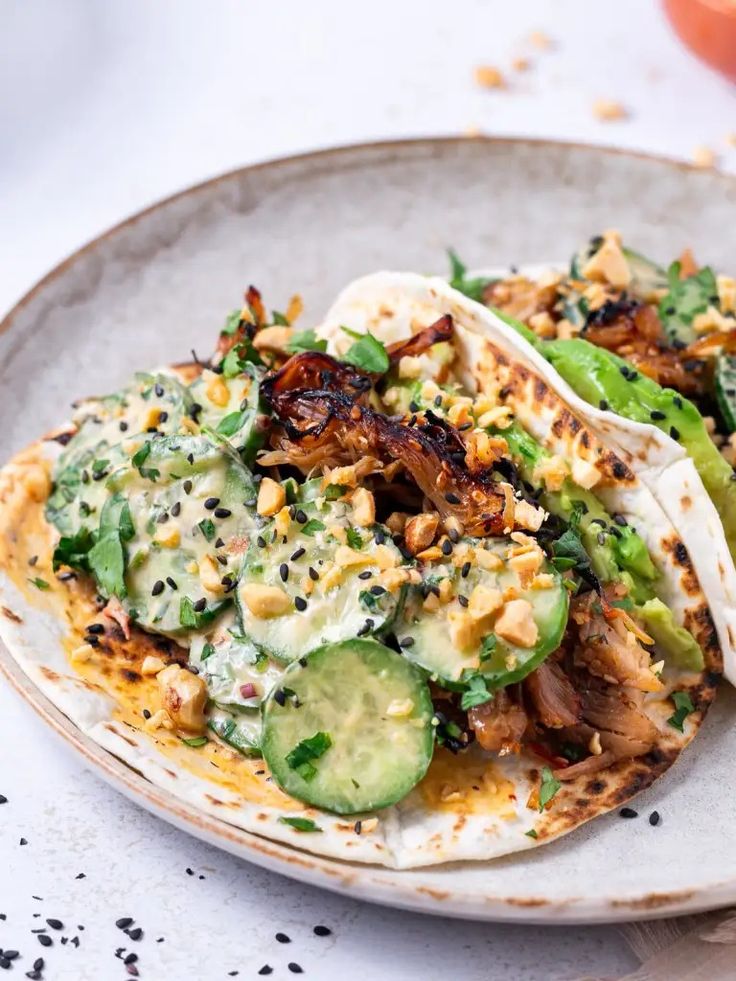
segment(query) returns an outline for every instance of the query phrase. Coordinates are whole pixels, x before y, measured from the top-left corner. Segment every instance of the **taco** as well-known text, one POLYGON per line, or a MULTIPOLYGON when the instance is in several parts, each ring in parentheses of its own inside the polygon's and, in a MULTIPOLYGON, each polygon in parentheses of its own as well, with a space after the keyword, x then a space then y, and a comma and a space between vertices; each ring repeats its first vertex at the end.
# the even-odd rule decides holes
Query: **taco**
POLYGON ((463 264, 453 255, 452 284, 490 307, 525 336, 558 373, 557 387, 569 401, 573 392, 590 407, 576 403, 595 432, 607 439, 661 503, 688 548, 702 586, 709 597, 725 658, 727 677, 736 680, 736 382, 736 280, 698 265, 687 250, 666 269, 625 245, 616 230, 596 236, 574 254, 566 272, 540 268, 497 275, 469 277, 463 264))
POLYGON ((555 373, 508 325, 442 282, 408 274, 379 274, 354 283, 340 296, 318 330, 295 330, 293 313, 268 315, 255 289, 229 318, 211 361, 140 374, 117 394, 78 402, 71 422, 15 457, 0 474, 0 632, 21 668, 86 734, 172 794, 249 831, 325 855, 398 867, 490 858, 549 841, 627 800, 667 770, 696 733, 712 700, 722 663, 710 611, 682 541, 646 484, 558 393, 555 373))

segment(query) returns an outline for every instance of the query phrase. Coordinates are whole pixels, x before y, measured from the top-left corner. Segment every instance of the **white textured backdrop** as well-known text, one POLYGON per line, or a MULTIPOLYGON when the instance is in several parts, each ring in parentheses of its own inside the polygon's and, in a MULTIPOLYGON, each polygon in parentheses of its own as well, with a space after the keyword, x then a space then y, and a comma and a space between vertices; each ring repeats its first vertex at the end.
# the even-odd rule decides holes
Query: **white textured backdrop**
MULTIPOLYGON (((164 195, 228 169, 270 157, 339 143, 415 135, 458 133, 474 127, 491 134, 540 136, 618 145, 690 159, 698 145, 712 148, 724 168, 736 171, 736 151, 725 140, 736 128, 736 91, 689 56, 672 37, 654 0, 523 0, 456 0, 451 4, 380 0, 364 5, 335 0, 157 0, 4 0, 0 6, 0 309, 7 308, 60 259, 108 226, 164 195), (481 90, 473 84, 472 69, 482 63, 502 69, 509 83, 505 90, 481 90), (619 100, 631 114, 625 121, 602 123, 591 112, 595 99, 619 100), (537 29, 552 38, 553 48, 541 52, 528 38, 537 29), (530 59, 527 73, 511 69, 516 57, 530 59)), ((130 977, 115 951, 124 944, 139 955, 136 966, 145 980, 254 978, 263 963, 273 966, 273 978, 293 978, 288 962, 299 964, 308 978, 413 979, 564 979, 586 974, 614 978, 635 964, 615 928, 527 928, 440 921, 350 902, 256 869, 175 831, 116 795, 63 750, 12 693, 0 687, 0 828, 0 948, 22 951, 12 968, 19 977, 42 955, 47 980, 104 981, 130 977), (46 949, 30 931, 45 926, 46 917, 64 922, 46 949), (133 943, 114 926, 123 915, 135 917, 144 937, 133 943), (323 939, 312 934, 317 923, 334 931, 323 939), (288 945, 274 940, 277 930, 292 937, 288 945)))

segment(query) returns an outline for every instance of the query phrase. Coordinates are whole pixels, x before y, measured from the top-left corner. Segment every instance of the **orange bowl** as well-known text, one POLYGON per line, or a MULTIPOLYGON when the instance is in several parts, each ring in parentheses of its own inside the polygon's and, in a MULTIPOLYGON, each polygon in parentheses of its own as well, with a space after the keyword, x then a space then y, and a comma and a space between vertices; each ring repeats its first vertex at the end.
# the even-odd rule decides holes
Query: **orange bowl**
POLYGON ((665 10, 676 32, 684 43, 701 59, 736 83, 736 0, 664 0, 665 10))

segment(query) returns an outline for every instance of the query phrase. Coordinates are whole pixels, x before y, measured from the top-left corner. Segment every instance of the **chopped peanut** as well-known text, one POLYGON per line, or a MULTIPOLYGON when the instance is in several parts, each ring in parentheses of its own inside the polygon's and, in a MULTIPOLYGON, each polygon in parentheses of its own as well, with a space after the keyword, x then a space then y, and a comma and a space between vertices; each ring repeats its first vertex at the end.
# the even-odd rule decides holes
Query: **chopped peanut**
POLYGON ((526 501, 516 501, 515 508, 515 523, 521 527, 531 531, 538 531, 546 517, 546 512, 541 508, 537 508, 526 501))
POLYGON ((430 546, 433 541, 439 525, 439 517, 436 512, 417 514, 405 523, 404 534, 407 549, 412 555, 416 555, 430 546))
POLYGON ((566 461, 561 456, 553 456, 544 458, 538 462, 533 471, 533 481, 538 482, 543 481, 547 490, 555 492, 561 490, 569 471, 566 461))
POLYGON ((291 516, 288 507, 284 506, 277 513, 274 520, 274 525, 277 535, 287 537, 291 523, 291 516))
POLYGON ((704 145, 702 145, 695 148, 692 159, 695 166, 702 168, 710 168, 714 166, 717 160, 716 155, 712 149, 704 145))
POLYGON ((477 565, 482 569, 489 571, 499 571, 503 566, 503 561, 498 555, 491 551, 479 547, 474 549, 474 558, 477 565))
POLYGON ((505 87, 505 80, 501 71, 497 68, 487 65, 476 66, 473 75, 475 83, 481 87, 486 88, 501 88, 505 87))
POLYGON ((497 635, 510 643, 523 648, 532 648, 538 639, 538 628, 533 618, 531 604, 525 599, 513 599, 504 606, 503 610, 495 622, 494 630, 497 635))
POLYGON ((277 586, 255 583, 251 583, 242 590, 241 594, 248 608, 253 615, 263 619, 282 615, 291 608, 291 600, 284 590, 277 586))
POLYGON ((468 611, 469 615, 473 621, 480 621, 498 611, 503 605, 502 593, 497 589, 481 585, 477 585, 473 590, 469 598, 468 611))
POLYGON ((145 729, 152 732, 162 728, 168 730, 173 730, 174 723, 168 713, 165 709, 160 709, 153 714, 145 723, 145 729))
POLYGON ((287 346, 292 337, 293 331, 291 327, 275 325, 263 328, 256 333, 253 339, 253 347, 258 351, 268 351, 280 354, 288 354, 287 346))
POLYGON ((529 316, 528 323, 537 336, 544 338, 554 338, 557 334, 556 325, 548 311, 542 311, 529 316))
POLYGON ((478 643, 478 626, 466 610, 450 610, 448 617, 448 624, 451 643, 458 651, 471 651, 478 643))
POLYGON ((225 591, 225 586, 222 582, 222 577, 219 564, 209 555, 205 555, 199 563, 199 578, 205 590, 212 593, 221 593, 225 591))
POLYGON ((371 525, 375 522, 375 502, 373 494, 365 488, 360 487, 353 493, 351 501, 353 509, 353 518, 356 524, 361 527, 367 527, 371 525))
POLYGON ((221 407, 227 406, 229 402, 230 396, 229 390, 222 376, 206 369, 202 372, 205 380, 205 393, 208 399, 213 403, 221 407))
POLYGON ((176 664, 172 664, 156 675, 162 697, 162 706, 168 713, 176 726, 191 731, 203 731, 205 727, 204 709, 208 698, 207 688, 203 679, 176 664))
POLYGON ((584 277, 598 283, 607 283, 617 289, 625 289, 631 281, 631 271, 627 260, 622 250, 620 234, 614 231, 606 231, 603 236, 604 242, 597 251, 587 262, 583 268, 582 273, 584 277))
POLYGON ((264 477, 260 484, 257 499, 257 513, 262 516, 273 516, 284 507, 286 500, 286 493, 284 487, 278 482, 269 477, 264 477))
POLYGON ((70 656, 73 663, 84 663, 90 660, 94 653, 94 648, 90 643, 85 643, 73 649, 70 656))
POLYGON ((401 534, 404 530, 409 516, 405 513, 396 511, 390 514, 386 520, 386 524, 392 534, 401 534))
POLYGON ((158 527, 154 536, 153 540, 163 547, 170 548, 175 548, 179 546, 180 542, 180 532, 174 525, 166 524, 158 527))

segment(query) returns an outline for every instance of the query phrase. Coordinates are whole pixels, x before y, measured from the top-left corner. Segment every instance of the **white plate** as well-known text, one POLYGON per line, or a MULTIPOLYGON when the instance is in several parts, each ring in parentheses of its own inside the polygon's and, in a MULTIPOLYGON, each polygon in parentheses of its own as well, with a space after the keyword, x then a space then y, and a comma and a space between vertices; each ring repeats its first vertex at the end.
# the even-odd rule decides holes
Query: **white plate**
MULTIPOLYGON (((339 287, 354 276, 380 268, 442 271, 444 247, 453 244, 470 266, 531 262, 569 253, 591 234, 614 225, 643 251, 665 259, 689 244, 701 259, 728 269, 736 250, 736 180, 645 157, 577 146, 509 140, 427 140, 341 149, 269 163, 230 174, 174 197, 121 224, 62 264, 27 295, 0 326, 0 378, 4 407, 0 452, 3 458, 58 422, 72 397, 116 388, 132 370, 186 356, 192 346, 206 352, 223 317, 249 282, 256 283, 270 302, 283 305, 291 292, 300 291, 307 301, 306 319, 315 322, 339 287)), ((724 688, 699 737, 670 772, 636 801, 639 820, 603 817, 552 845, 498 861, 397 872, 321 859, 238 830, 175 800, 88 740, 26 679, 3 650, 0 665, 23 696, 100 774, 141 805, 195 835, 257 863, 314 884, 386 904, 448 915, 498 920, 593 922, 649 917, 710 908, 736 901, 736 842, 731 787, 736 745, 734 692, 724 688), (656 807, 663 821, 656 829, 645 818, 656 807)))

